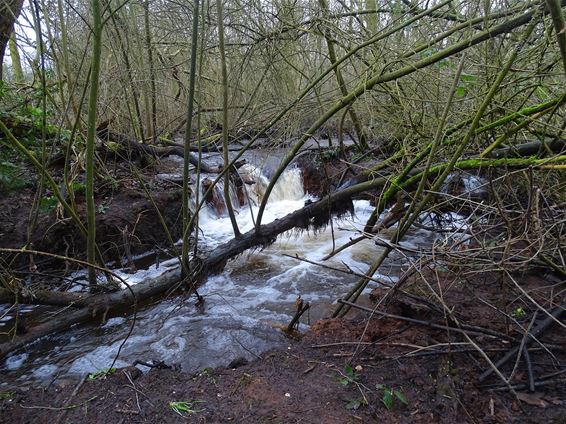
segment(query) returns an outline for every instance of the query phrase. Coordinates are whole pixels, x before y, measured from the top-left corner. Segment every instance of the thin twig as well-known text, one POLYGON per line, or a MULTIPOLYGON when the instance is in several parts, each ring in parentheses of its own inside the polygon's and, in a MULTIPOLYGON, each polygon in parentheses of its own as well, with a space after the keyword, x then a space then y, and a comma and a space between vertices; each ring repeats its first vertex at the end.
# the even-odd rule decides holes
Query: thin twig
POLYGON ((339 298, 338 302, 363 311, 380 315, 388 318, 406 321, 433 328, 452 331, 464 334, 467 334, 487 336, 494 338, 501 338, 507 340, 512 339, 504 334, 496 332, 495 331, 479 327, 473 326, 473 329, 466 329, 439 324, 429 321, 425 321, 407 317, 391 314, 377 310, 371 309, 339 298))
POLYGON ((61 407, 41 406, 28 406, 20 405, 21 408, 26 409, 36 409, 51 410, 58 411, 72 409, 79 407, 88 403, 94 400, 99 397, 96 395, 92 397, 79 404, 75 404, 61 407))

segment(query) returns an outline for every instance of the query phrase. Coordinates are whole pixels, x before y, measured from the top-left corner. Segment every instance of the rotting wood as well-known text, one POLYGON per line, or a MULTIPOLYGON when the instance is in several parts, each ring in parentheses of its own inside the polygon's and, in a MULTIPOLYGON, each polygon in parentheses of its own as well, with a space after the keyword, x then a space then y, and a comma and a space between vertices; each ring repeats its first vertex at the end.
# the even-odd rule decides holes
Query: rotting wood
POLYGON ((82 307, 87 305, 92 297, 92 294, 53 291, 49 290, 35 290, 33 291, 20 289, 18 293, 4 288, 0 288, 0 304, 11 304, 15 303, 26 304, 64 306, 82 307))
MULTIPOLYGON (((102 128, 97 132, 97 136, 106 142, 111 141, 116 143, 120 146, 124 146, 128 149, 142 155, 147 155, 155 157, 164 157, 170 155, 176 155, 184 158, 184 150, 182 146, 178 145, 161 146, 155 145, 144 144, 122 134, 117 133, 106 128, 102 128)), ((223 170, 223 166, 213 166, 203 161, 200 161, 200 169, 204 173, 219 173, 223 170)), ((189 157, 190 163, 195 167, 199 164, 199 160, 197 155, 191 153, 189 157)), ((245 164, 246 160, 241 160, 236 163, 234 167, 238 168, 245 164)))

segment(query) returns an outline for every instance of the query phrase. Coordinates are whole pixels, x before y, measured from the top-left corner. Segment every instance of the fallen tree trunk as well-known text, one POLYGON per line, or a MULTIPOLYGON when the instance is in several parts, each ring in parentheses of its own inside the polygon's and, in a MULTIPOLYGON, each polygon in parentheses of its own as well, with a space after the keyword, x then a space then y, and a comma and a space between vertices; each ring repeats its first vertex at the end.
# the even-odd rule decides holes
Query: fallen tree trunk
MULTIPOLYGON (((105 127, 97 129, 97 137, 106 142, 112 142, 116 143, 120 146, 124 146, 130 151, 132 151, 141 156, 148 155, 154 157, 162 157, 170 155, 176 155, 184 158, 184 150, 182 146, 159 146, 140 143, 136 140, 119 133, 113 131, 105 127)), ((200 165, 201 171, 205 173, 218 173, 222 171, 222 167, 210 165, 201 160, 200 165)), ((199 159, 195 154, 191 153, 189 157, 189 162, 195 167, 199 165, 199 159)), ((106 148, 110 151, 114 150, 108 147, 105 143, 106 148)))
POLYGON ((526 157, 538 154, 542 152, 560 153, 562 151, 566 148, 566 139, 556 138, 551 140, 547 140, 543 145, 542 141, 538 140, 525 143, 515 146, 501 148, 493 151, 489 156, 494 158, 515 157, 526 157))
POLYGON ((82 293, 63 292, 47 290, 25 291, 21 289, 16 292, 4 288, 0 288, 0 304, 13 304, 17 303, 22 304, 45 305, 83 307, 87 305, 92 298, 92 294, 82 293))
MULTIPOLYGON (((0 112, 0 119, 15 137, 42 137, 42 129, 28 117, 19 115, 12 113, 8 113, 0 112)), ((58 135, 58 131, 50 126, 45 127, 45 134, 47 138, 53 138, 58 135)))
POLYGON ((0 358, 37 341, 43 337, 55 334, 69 328, 73 325, 104 319, 109 312, 126 307, 136 308, 138 302, 160 294, 174 287, 181 280, 181 266, 177 266, 168 270, 156 278, 117 292, 92 296, 86 307, 56 317, 29 329, 27 333, 17 336, 10 342, 0 344, 0 358))
MULTIPOLYGON (((222 146, 216 146, 216 142, 220 140, 222 134, 214 134, 200 140, 200 144, 201 143, 200 147, 196 144, 191 144, 189 150, 192 152, 199 152, 199 150, 204 153, 208 153, 212 152, 217 153, 222 153, 222 146)), ((159 138, 158 142, 165 146, 174 146, 183 148, 183 144, 164 138, 159 138)), ((239 151, 242 147, 235 147, 233 148, 229 148, 228 151, 239 151)), ((231 138, 230 141, 232 143, 242 143, 236 138, 231 138)))
MULTIPOLYGON (((116 143, 120 146, 123 146, 140 156, 148 155, 154 157, 164 157, 170 155, 176 155, 184 158, 184 149, 182 145, 172 144, 168 146, 151 145, 141 143, 125 135, 112 131, 108 128, 102 127, 97 132, 97 136, 103 141, 116 143)), ((222 172, 224 166, 214 166, 200 160, 200 170, 204 173, 211 173, 216 174, 222 172)), ((199 167, 199 159, 197 155, 191 153, 189 157, 189 163, 196 167, 199 167)), ((246 163, 245 159, 235 163, 235 168, 237 169, 246 163)), ((112 151, 113 149, 106 147, 108 151, 112 151)))

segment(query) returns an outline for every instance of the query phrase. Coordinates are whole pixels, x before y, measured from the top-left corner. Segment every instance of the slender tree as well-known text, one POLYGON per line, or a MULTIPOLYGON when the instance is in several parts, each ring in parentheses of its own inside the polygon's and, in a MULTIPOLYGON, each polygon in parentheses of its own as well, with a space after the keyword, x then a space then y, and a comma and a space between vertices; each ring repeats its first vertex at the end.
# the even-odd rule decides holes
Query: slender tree
POLYGON ((199 0, 195 0, 192 13, 191 51, 190 56, 189 87, 184 144, 183 183, 182 209, 183 225, 183 235, 181 263, 187 273, 189 266, 190 235, 193 221, 190 216, 189 204, 190 196, 190 189, 189 185, 190 181, 189 168, 190 145, 191 143, 195 90, 197 57, 198 49, 199 23, 199 0))
POLYGON ((23 4, 23 0, 3 0, 0 4, 0 82, 2 79, 2 68, 5 51, 7 45, 14 28, 14 25, 21 11, 23 4))
MULTIPOLYGON (((91 69, 90 88, 88 103, 88 112, 85 167, 86 169, 86 196, 87 228, 88 232, 87 239, 87 261, 92 265, 96 264, 96 215, 94 195, 95 161, 95 143, 97 120, 97 115, 98 93, 101 61, 102 39, 102 32, 103 28, 101 4, 100 0, 91 0, 92 26, 92 36, 93 40, 91 69)), ((88 269, 89 283, 92 291, 96 285, 96 274, 94 266, 90 266, 88 269)))
MULTIPOLYGON (((229 167, 228 146, 228 78, 225 53, 224 30, 224 25, 223 21, 224 17, 222 0, 216 0, 218 26, 218 30, 220 57, 222 80, 223 111, 222 126, 222 140, 224 164, 225 168, 229 167)), ((240 233, 230 197, 230 174, 228 171, 224 178, 224 196, 225 202, 235 237, 239 237, 240 233)))
POLYGON ((9 48, 12 65, 12 68, 14 76, 14 81, 18 84, 23 84, 25 81, 25 79, 20 56, 16 39, 16 33, 17 32, 13 31, 9 41, 9 48))

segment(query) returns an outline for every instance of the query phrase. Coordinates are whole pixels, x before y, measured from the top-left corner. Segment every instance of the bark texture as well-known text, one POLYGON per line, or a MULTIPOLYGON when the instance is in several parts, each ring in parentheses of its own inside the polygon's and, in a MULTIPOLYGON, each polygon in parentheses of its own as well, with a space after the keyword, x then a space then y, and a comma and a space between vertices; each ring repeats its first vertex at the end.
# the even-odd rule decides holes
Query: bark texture
POLYGON ((23 4, 23 0, 2 0, 0 3, 0 82, 3 78, 2 67, 5 51, 16 21, 21 11, 23 4))

